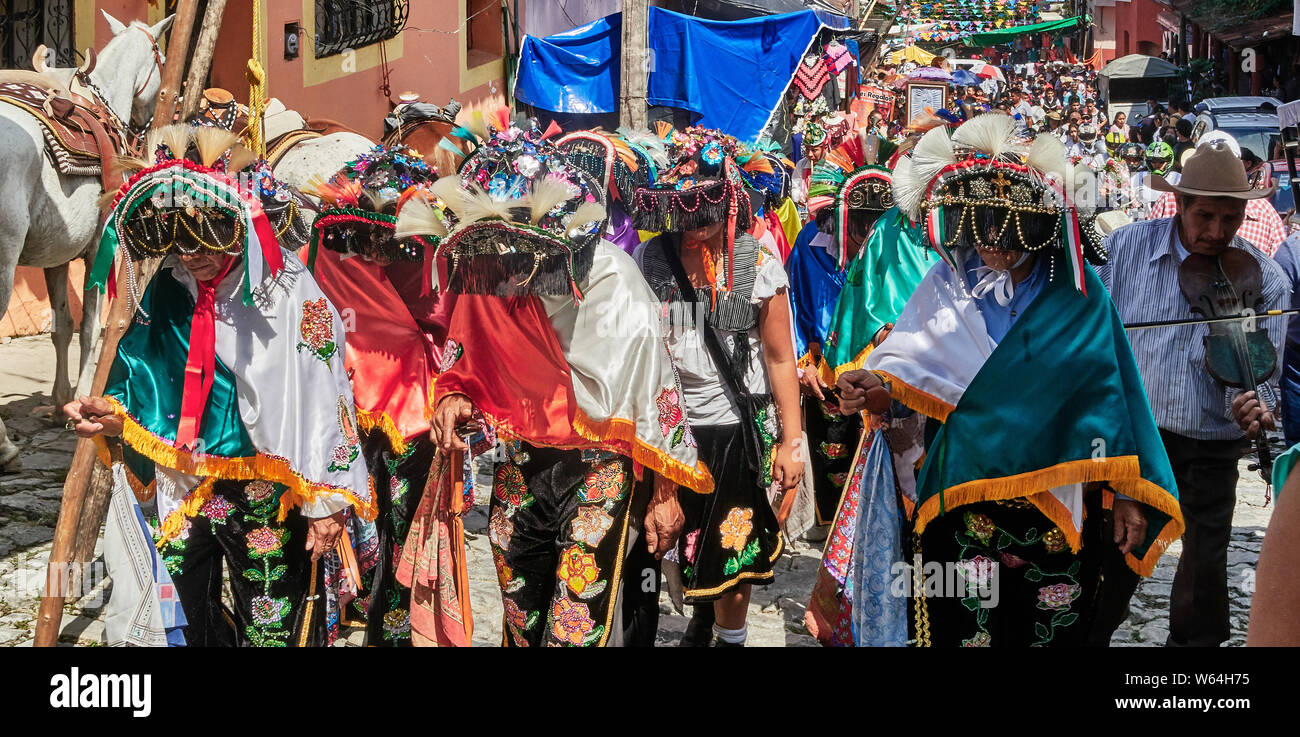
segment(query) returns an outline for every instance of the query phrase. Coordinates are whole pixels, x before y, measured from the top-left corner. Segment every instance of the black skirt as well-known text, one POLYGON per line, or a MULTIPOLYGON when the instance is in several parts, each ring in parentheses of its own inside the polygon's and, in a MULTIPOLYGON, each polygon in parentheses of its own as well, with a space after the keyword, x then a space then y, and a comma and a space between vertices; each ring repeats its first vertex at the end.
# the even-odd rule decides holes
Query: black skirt
POLYGON ((678 497, 685 516, 685 524, 676 549, 682 570, 685 600, 690 604, 711 601, 743 584, 768 584, 774 580, 773 567, 783 547, 781 532, 764 487, 760 487, 758 476, 748 462, 746 445, 739 424, 712 426, 695 426, 691 428, 698 444, 699 456, 716 481, 713 494, 699 494, 684 488, 679 489, 678 497))

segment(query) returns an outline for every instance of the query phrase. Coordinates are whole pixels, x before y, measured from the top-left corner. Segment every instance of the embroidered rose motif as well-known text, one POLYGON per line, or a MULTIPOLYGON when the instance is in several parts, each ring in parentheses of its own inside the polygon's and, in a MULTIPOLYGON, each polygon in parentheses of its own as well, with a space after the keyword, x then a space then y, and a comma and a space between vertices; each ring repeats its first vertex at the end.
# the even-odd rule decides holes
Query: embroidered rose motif
POLYGON ((977 556, 972 559, 958 561, 957 566, 967 583, 967 590, 972 591, 976 589, 986 589, 990 586, 997 567, 996 562, 984 556, 977 556))
POLYGON ((409 613, 405 608, 397 608, 385 614, 383 618, 383 628, 385 636, 392 637, 403 637, 407 636, 410 630, 409 613))
POLYGON ((274 492, 274 483, 263 480, 256 480, 248 483, 245 487, 245 493, 251 503, 257 504, 269 499, 274 492))
POLYGON ((579 509, 576 517, 572 523, 571 536, 573 540, 584 543, 593 547, 598 546, 614 522, 614 518, 598 507, 592 506, 584 506, 579 509))
POLYGON ((849 451, 847 444, 839 443, 820 442, 819 447, 819 451, 825 458, 832 459, 837 459, 842 458, 848 455, 849 451))
POLYGON ((505 561, 503 556, 495 555, 494 562, 500 587, 504 590, 508 589, 513 575, 513 570, 505 561))
POLYGON ((439 364, 439 373, 444 373, 448 371, 463 354, 463 346, 453 339, 448 339, 440 353, 439 364))
POLYGON ((626 476, 624 465, 618 461, 612 461, 601 465, 588 473, 578 491, 580 501, 587 503, 602 501, 617 501, 623 497, 626 476))
POLYGON ((983 543, 988 544, 996 527, 992 520, 985 515, 969 512, 965 512, 964 517, 965 524, 969 534, 983 543))
POLYGON ((989 633, 981 631, 969 638, 962 641, 962 647, 990 647, 991 637, 989 633))
POLYGON ((1038 608, 1048 610, 1059 610, 1068 609, 1072 602, 1080 595, 1080 586, 1076 584, 1059 583, 1039 588, 1039 595, 1038 608))
POLYGON ((1027 565, 1027 561, 1015 555, 1006 553, 999 553, 999 559, 1002 565, 1012 569, 1017 569, 1027 565))
MULTIPOLYGON (((535 624, 537 617, 536 613, 527 613, 520 609, 515 601, 508 597, 503 597, 503 605, 506 623, 516 635, 530 629, 535 624)), ((527 643, 516 636, 516 642, 521 645, 527 643)))
POLYGON ((744 550, 745 542, 753 528, 752 520, 753 514, 752 508, 745 508, 737 507, 731 509, 719 528, 722 537, 721 546, 725 549, 729 549, 739 553, 744 550))
POLYGON ((843 487, 848 477, 848 472, 841 472, 839 473, 831 473, 827 474, 828 480, 837 488, 843 487))
POLYGON ((686 543, 684 552, 687 563, 694 563, 697 550, 697 543, 701 530, 698 529, 693 531, 686 536, 686 543))
POLYGON ((277 598, 266 596, 253 597, 250 603, 251 607, 251 613, 254 623, 261 626, 279 624, 290 609, 290 604, 288 598, 277 598))
POLYGON ((503 464, 498 468, 494 482, 493 489, 494 496, 500 501, 513 507, 520 507, 527 498, 527 486, 521 470, 516 464, 503 464))
POLYGON ((656 399, 656 404, 658 412, 658 420, 664 437, 673 439, 674 431, 683 420, 684 415, 680 405, 680 395, 675 387, 664 387, 659 393, 656 399))
POLYGON ((321 360, 328 363, 337 350, 333 333, 333 316, 328 306, 326 299, 322 297, 314 301, 303 301, 300 325, 301 341, 297 348, 307 348, 321 360))
POLYGON ((569 588, 576 595, 580 595, 592 584, 598 580, 600 571, 595 562, 593 555, 584 552, 580 546, 575 545, 566 549, 562 554, 557 570, 557 575, 569 588))
POLYGON ((200 513, 213 522, 220 523, 225 523, 230 513, 234 509, 234 505, 220 495, 215 495, 204 504, 200 509, 200 513))
POLYGON ((1058 528, 1054 528, 1042 536, 1042 541, 1048 553, 1057 553, 1067 549, 1067 541, 1062 531, 1058 528))
POLYGON ((390 479, 390 499, 394 501, 399 501, 404 498, 409 489, 409 482, 405 479, 395 476, 390 479))
POLYGON ((251 554, 257 557, 264 557, 280 550, 283 544, 283 532, 264 526, 253 530, 246 534, 246 542, 251 554))
POLYGON ((513 533, 513 523, 499 507, 492 512, 489 522, 489 542, 504 552, 509 549, 510 539, 513 533))
POLYGON ((570 601, 565 598, 560 598, 554 602, 552 610, 552 634, 558 639, 567 644, 578 646, 583 645, 595 624, 589 613, 589 609, 586 604, 570 601))

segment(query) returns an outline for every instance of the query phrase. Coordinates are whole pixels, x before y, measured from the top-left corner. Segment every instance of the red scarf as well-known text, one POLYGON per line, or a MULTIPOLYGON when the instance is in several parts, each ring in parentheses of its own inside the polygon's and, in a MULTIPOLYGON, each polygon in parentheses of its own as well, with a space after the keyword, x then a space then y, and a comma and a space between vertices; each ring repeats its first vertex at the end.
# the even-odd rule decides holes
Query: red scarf
POLYGON ((181 413, 176 435, 176 444, 179 449, 194 451, 202 417, 214 381, 215 365, 215 289, 232 269, 237 259, 232 257, 228 259, 221 273, 213 280, 197 282, 198 292, 189 337, 189 347, 184 376, 181 413))

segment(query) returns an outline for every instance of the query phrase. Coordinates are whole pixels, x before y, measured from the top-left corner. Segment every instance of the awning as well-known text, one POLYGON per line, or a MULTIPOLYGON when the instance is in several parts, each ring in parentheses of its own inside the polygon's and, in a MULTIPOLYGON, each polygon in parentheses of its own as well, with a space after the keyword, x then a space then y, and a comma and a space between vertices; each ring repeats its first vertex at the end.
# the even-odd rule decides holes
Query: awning
POLYGON ((522 44, 514 94, 517 99, 535 107, 562 113, 590 114, 615 112, 621 72, 621 14, 616 13, 568 31, 543 38, 525 36, 522 44))
POLYGON ((1098 74, 1113 79, 1128 79, 1174 77, 1178 75, 1178 67, 1160 58, 1141 54, 1131 54, 1109 62, 1098 74))
POLYGON ((1083 22, 1083 17, 1074 17, 1057 21, 1050 21, 1034 24, 1002 28, 984 33, 974 34, 967 38, 967 45, 978 47, 987 47, 1007 43, 1020 36, 1030 34, 1056 31, 1071 30, 1083 22))
POLYGON ((908 61, 914 62, 919 65, 928 65, 935 59, 937 55, 926 51, 914 45, 909 45, 889 53, 886 58, 886 62, 891 65, 899 65, 908 61))

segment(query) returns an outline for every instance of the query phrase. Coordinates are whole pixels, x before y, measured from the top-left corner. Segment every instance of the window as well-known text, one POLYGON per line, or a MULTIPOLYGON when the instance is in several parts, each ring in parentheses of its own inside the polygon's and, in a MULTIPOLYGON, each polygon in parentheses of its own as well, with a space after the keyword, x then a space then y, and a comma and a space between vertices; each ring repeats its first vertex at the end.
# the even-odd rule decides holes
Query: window
POLYGON ((322 58, 395 37, 402 31, 408 16, 408 0, 315 0, 315 57, 322 58))
POLYGON ((53 52, 47 61, 48 66, 76 66, 80 62, 74 50, 71 0, 8 0, 0 5, 0 68, 19 69, 30 69, 32 56, 39 45, 44 44, 53 52))
POLYGON ((468 69, 502 58, 504 42, 500 0, 466 0, 466 10, 467 20, 465 24, 466 63, 468 69))

